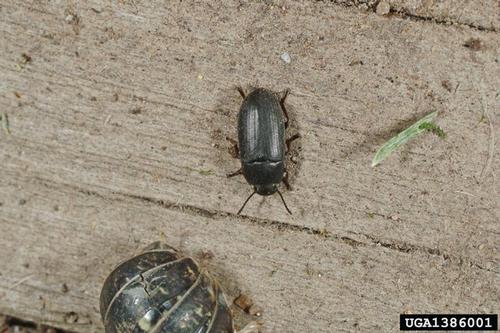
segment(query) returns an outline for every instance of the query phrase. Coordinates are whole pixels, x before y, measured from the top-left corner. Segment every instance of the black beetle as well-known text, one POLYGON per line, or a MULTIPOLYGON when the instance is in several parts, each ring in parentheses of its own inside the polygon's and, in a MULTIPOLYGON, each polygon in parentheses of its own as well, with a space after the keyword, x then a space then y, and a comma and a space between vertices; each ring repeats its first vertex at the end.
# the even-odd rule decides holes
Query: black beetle
MULTIPOLYGON (((234 333, 232 312, 218 283, 191 258, 183 256, 175 249, 161 242, 156 242, 147 247, 142 253, 122 263, 112 271, 104 283, 100 297, 100 310, 106 333, 165 333, 169 332, 184 333, 234 333)), ((256 332, 258 328, 256 324, 252 322, 243 332, 256 332)))
POLYGON ((238 90, 244 99, 238 115, 238 143, 228 137, 227 139, 232 142, 241 161, 242 167, 234 173, 227 175, 231 177, 243 174, 247 182, 254 187, 254 191, 246 200, 237 214, 241 213, 247 203, 255 193, 265 196, 271 195, 278 192, 288 213, 292 215, 277 185, 282 182, 290 189, 285 164, 285 147, 289 148, 290 142, 298 138, 297 134, 285 140, 285 130, 288 126, 289 120, 284 103, 289 92, 288 89, 279 101, 274 93, 264 88, 254 89, 250 94, 246 95, 240 86, 238 90))

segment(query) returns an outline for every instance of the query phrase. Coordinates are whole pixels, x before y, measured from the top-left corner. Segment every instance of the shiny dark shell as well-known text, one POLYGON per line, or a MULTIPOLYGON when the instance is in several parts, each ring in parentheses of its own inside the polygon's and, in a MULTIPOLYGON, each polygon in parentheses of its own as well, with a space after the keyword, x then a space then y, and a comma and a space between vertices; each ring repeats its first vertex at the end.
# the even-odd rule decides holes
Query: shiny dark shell
POLYGON ((177 251, 168 245, 158 242, 152 244, 140 254, 120 264, 107 278, 102 289, 100 299, 100 309, 104 324, 106 333, 230 333, 234 333, 231 311, 217 282, 208 274, 200 269, 198 265, 193 259, 183 256, 177 251))
POLYGON ((248 183, 252 185, 269 184, 277 184, 282 181, 285 168, 284 164, 285 152, 285 122, 282 109, 279 101, 271 91, 261 88, 257 88, 245 97, 240 109, 238 119, 238 138, 241 163, 242 161, 243 174, 248 183))

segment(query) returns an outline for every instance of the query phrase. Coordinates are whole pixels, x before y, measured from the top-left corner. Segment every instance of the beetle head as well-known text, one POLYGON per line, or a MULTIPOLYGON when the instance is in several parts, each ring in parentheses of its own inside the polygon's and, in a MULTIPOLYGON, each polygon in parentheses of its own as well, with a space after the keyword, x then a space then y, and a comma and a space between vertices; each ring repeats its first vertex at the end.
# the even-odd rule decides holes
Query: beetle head
POLYGON ((263 185, 256 185, 255 188, 255 192, 260 195, 265 196, 271 195, 278 191, 276 184, 265 184, 263 185))

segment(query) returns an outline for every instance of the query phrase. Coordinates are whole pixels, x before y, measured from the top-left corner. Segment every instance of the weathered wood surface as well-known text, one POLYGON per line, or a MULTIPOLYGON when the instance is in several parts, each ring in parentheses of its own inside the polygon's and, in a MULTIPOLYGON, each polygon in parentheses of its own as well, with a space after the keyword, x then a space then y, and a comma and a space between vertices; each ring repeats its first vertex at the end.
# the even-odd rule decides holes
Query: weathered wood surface
POLYGON ((97 305, 100 286, 113 265, 142 246, 161 237, 191 254, 211 250, 216 257, 208 263, 233 298, 242 289, 264 309, 265 332, 396 331, 399 312, 498 312, 499 259, 498 144, 499 33, 462 25, 452 26, 398 16, 384 17, 329 2, 243 3, 205 4, 138 1, 69 3, 5 1, 0 5, 0 110, 8 114, 11 134, 2 131, 0 139, 0 235, 3 247, 0 263, 0 312, 84 332, 102 331, 97 305), (277 91, 291 88, 288 105, 293 118, 292 131, 303 134, 293 149, 292 178, 293 191, 283 193, 295 215, 287 216, 278 197, 256 198, 248 204, 243 217, 234 215, 251 190, 243 179, 226 179, 225 174, 238 168, 238 161, 231 159, 224 136, 235 136, 236 114, 241 101, 234 86, 266 86, 277 91), (411 142, 375 169, 369 166, 376 147, 406 125, 432 110, 440 111, 439 124, 448 134, 446 141, 429 134, 411 142), (286 65, 279 57, 286 50, 292 61, 286 65))
POLYGON ((392 15, 398 15, 420 21, 428 21, 439 24, 456 25, 463 25, 481 30, 496 31, 498 32, 500 28, 500 3, 495 0, 483 0, 479 1, 459 0, 353 0, 330 0, 333 2, 340 5, 355 7, 361 10, 383 12, 384 9, 392 15))
POLYGON ((404 15, 409 15, 413 18, 417 19, 434 21, 440 24, 460 24, 465 25, 482 30, 500 31, 500 2, 493 0, 480 1, 456 0, 443 1, 427 0, 388 0, 391 6, 391 10, 404 15))

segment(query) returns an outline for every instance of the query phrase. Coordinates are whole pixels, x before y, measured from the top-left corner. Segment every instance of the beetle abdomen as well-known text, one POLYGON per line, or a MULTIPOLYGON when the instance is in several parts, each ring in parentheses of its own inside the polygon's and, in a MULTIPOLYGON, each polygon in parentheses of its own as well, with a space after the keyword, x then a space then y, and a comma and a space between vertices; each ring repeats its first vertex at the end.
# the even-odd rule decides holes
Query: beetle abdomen
POLYGON ((233 333, 232 317, 230 310, 219 286, 213 278, 205 272, 200 271, 199 267, 195 261, 190 258, 181 256, 176 250, 164 244, 154 243, 152 247, 141 254, 119 265, 105 281, 101 294, 101 313, 107 333, 164 333, 168 332, 191 333, 233 333))
POLYGON ((273 93, 265 89, 259 88, 247 95, 240 109, 238 121, 238 135, 240 150, 240 157, 243 162, 266 161, 271 161, 275 162, 282 161, 284 157, 284 136, 284 118, 279 102, 273 93))

